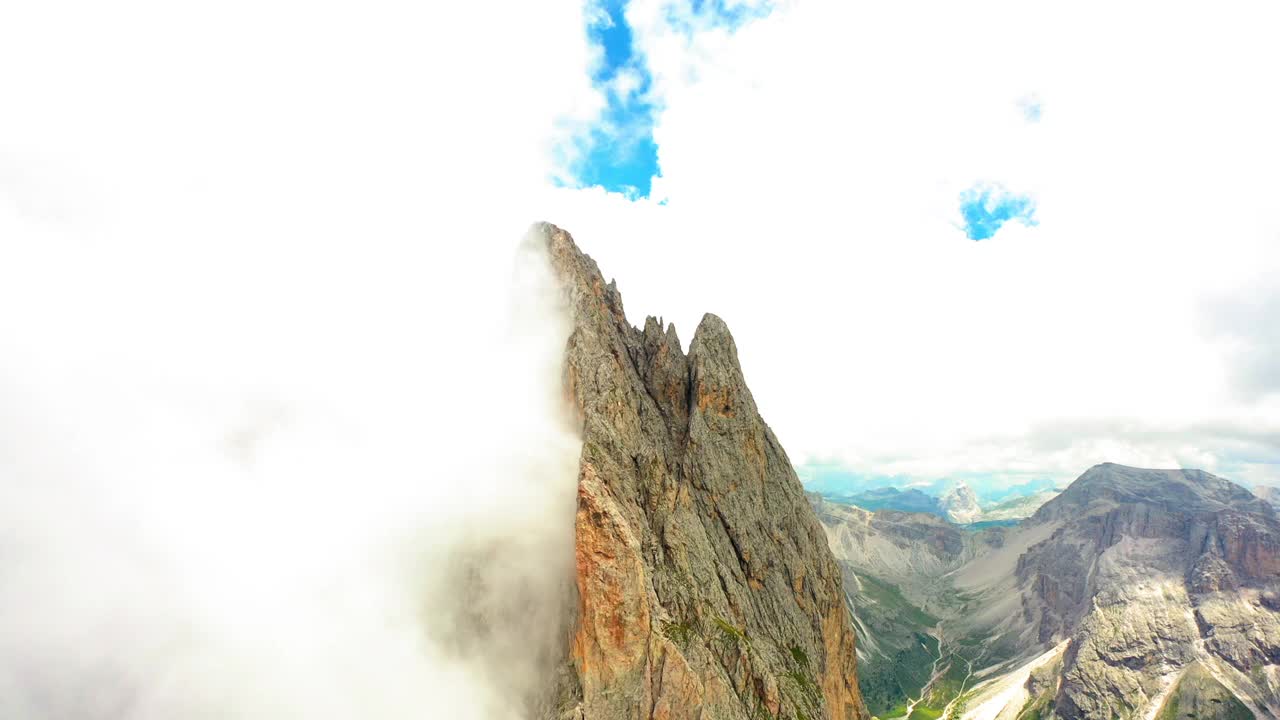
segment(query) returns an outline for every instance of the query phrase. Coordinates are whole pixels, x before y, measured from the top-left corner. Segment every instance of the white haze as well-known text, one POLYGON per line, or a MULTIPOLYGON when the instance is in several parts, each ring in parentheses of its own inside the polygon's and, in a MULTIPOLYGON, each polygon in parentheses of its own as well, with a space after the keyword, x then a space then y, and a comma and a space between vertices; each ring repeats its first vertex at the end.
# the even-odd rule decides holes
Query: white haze
MULTIPOLYGON (((441 368, 393 338, 370 353, 368 368, 329 368, 353 387, 329 392, 261 378, 224 385, 218 367, 201 366, 202 379, 151 377, 119 358, 71 343, 59 349, 101 366, 98 372, 75 373, 57 358, 30 352, 27 364, 7 362, 0 431, 4 578, 0 612, 0 716, 18 718, 306 718, 519 717, 553 668, 571 601, 572 521, 578 442, 562 418, 558 363, 568 331, 544 262, 529 252, 517 267, 510 333, 489 345, 455 345, 443 336, 436 351, 461 355, 472 368, 452 367, 445 377, 421 377, 441 368), (438 401, 441 382, 464 384, 475 406, 460 409, 438 401)), ((442 332, 426 312, 399 313, 406 335, 442 332)), ((57 330, 74 337, 93 333, 70 317, 57 330)))
POLYGON ((754 396, 794 462, 830 461, 857 473, 927 482, 949 477, 1051 478, 1065 483, 1096 462, 1111 461, 1147 467, 1200 467, 1245 484, 1280 484, 1280 374, 1275 352, 1280 268, 1280 114, 1279 5, 1259 0, 1212 3, 1110 2, 758 0, 694 5, 680 0, 632 0, 626 13, 651 76, 660 177, 649 201, 581 192, 567 224, 606 270, 615 268, 634 323, 661 312, 688 340, 702 312, 714 311, 732 327, 754 396), (959 228, 959 194, 983 180, 1035 197, 1039 226, 1006 225, 990 240, 971 242, 959 228), (715 8, 759 7, 761 16, 730 30, 715 8), (1031 97, 1042 103, 1042 118, 1030 123, 1024 108, 1031 97))
POLYGON ((587 83, 581 8, 572 3, 457 8, 444 15, 419 3, 320 4, 283 1, 203 4, 136 2, 11 2, 0 13, 0 565, 0 717, 33 720, 216 718, 514 718, 537 700, 572 608, 572 529, 578 441, 563 418, 559 361, 568 329, 544 263, 518 248, 523 231, 536 218, 556 142, 599 103, 587 83))

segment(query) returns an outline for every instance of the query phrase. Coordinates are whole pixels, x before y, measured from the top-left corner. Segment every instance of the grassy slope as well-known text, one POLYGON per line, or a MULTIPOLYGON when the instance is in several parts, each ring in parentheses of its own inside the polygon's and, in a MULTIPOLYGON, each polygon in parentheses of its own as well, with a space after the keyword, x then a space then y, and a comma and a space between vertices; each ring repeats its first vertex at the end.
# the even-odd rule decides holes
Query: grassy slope
POLYGON ((1254 714, 1224 686, 1215 679, 1198 663, 1193 663, 1180 679, 1157 715, 1157 720, 1254 720, 1254 714))
POLYGON ((929 679, 938 650, 938 641, 927 633, 938 623, 937 619, 910 603, 896 586, 860 572, 857 576, 860 587, 853 597, 857 614, 885 656, 872 656, 859 665, 859 685, 871 713, 884 719, 904 715, 906 702, 917 695, 929 679))
MULTIPOLYGON (((859 664, 859 684, 870 712, 883 720, 905 716, 906 702, 916 697, 931 677, 939 650, 938 640, 928 633, 935 629, 940 620, 909 602, 894 584, 857 572, 860 589, 853 598, 857 614, 887 656, 873 656, 859 664)), ((933 720, 941 715, 945 707, 971 686, 968 682, 970 660, 975 670, 996 661, 989 644, 978 638, 948 638, 943 650, 945 655, 939 666, 943 671, 911 713, 910 720, 933 720)), ((957 593, 953 599, 960 608, 973 599, 957 593)))
POLYGON ((969 674, 968 659, 976 659, 977 654, 968 648, 952 646, 946 659, 947 669, 934 683, 926 697, 916 706, 909 720, 933 720, 939 717, 948 704, 958 696, 967 686, 965 682, 969 674))

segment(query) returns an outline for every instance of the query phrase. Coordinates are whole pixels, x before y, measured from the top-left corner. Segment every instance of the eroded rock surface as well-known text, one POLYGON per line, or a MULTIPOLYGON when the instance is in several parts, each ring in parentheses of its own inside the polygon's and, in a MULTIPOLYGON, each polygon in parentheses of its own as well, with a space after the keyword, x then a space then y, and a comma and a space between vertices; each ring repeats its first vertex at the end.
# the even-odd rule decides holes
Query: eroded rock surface
POLYGON ((1280 615, 1272 604, 1280 578, 1280 522, 1270 506, 1235 484, 1199 470, 1146 470, 1107 463, 1093 467, 1023 524, 1053 531, 1019 556, 1015 570, 1025 626, 1042 646, 1070 639, 1053 714, 1064 719, 1149 717, 1172 691, 1193 702, 1189 687, 1208 686, 1200 681, 1171 691, 1172 681, 1194 666, 1193 678, 1208 673, 1215 685, 1264 718, 1279 715, 1277 674, 1280 661, 1280 615))
POLYGON ((940 505, 945 517, 953 523, 964 524, 975 522, 981 518, 982 513, 976 494, 965 482, 958 482, 940 498, 940 505))
POLYGON ((909 596, 924 604, 926 599, 919 586, 937 583, 937 579, 1002 542, 1004 528, 993 528, 979 532, 969 531, 932 514, 891 510, 868 511, 858 507, 833 502, 811 493, 810 502, 827 535, 829 544, 839 563, 853 571, 870 575, 898 586, 909 596))
POLYGON ((1224 686, 1200 663, 1194 663, 1186 669, 1172 689, 1156 717, 1157 720, 1253 720, 1256 716, 1224 686))
POLYGON ((725 323, 713 315, 704 316, 685 355, 674 328, 649 317, 641 330, 627 323, 620 294, 564 231, 545 223, 531 230, 533 241, 544 243, 572 310, 574 329, 567 346, 564 381, 583 433, 576 521, 576 580, 580 603, 556 715, 587 720, 772 717, 853 720, 868 717, 857 686, 854 635, 838 569, 784 450, 757 410, 739 367, 736 347, 725 323))

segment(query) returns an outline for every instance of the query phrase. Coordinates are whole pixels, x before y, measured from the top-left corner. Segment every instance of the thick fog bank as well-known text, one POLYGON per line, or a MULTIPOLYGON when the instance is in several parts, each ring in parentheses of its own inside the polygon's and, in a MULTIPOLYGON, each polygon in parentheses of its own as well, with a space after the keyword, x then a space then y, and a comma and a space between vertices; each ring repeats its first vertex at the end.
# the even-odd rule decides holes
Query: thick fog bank
POLYGON ((316 718, 519 718, 538 702, 564 642, 572 601, 572 536, 578 441, 562 408, 561 357, 570 326, 544 256, 526 244, 517 249, 518 229, 500 253, 445 253, 377 246, 361 259, 230 245, 209 258, 226 271, 211 278, 158 246, 154 254, 101 246, 5 245, 10 263, 0 270, 3 367, 0 384, 0 717, 29 719, 316 718))

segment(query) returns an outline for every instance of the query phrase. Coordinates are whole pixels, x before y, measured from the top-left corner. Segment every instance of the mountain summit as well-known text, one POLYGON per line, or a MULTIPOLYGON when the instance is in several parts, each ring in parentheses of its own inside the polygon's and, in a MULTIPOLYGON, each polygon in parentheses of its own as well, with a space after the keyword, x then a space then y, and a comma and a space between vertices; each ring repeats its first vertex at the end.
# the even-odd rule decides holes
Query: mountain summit
POLYGON ((975 522, 981 517, 982 513, 976 494, 965 482, 959 480, 940 500, 940 506, 945 517, 953 523, 964 524, 975 522))
POLYGON ((839 570, 785 451, 759 414, 739 366, 736 346, 723 320, 705 315, 685 355, 674 329, 648 317, 642 330, 628 325, 616 284, 605 282, 595 262, 579 250, 568 233, 547 223, 532 227, 530 241, 544 245, 567 300, 575 327, 567 344, 563 383, 582 433, 575 534, 577 613, 552 717, 605 720, 784 717, 796 719, 863 720, 867 715, 856 681, 854 636, 839 570))
MULTIPOLYGON (((996 632, 1031 654, 1057 647, 1057 658, 1036 670, 1047 679, 1043 699, 1064 720, 1110 717, 1147 717, 1171 703, 1228 707, 1211 699, 1222 695, 1260 718, 1280 716, 1280 601, 1280 522, 1272 508, 1240 486, 1201 470, 1151 470, 1106 463, 1091 468, 1004 539, 1004 554, 981 558, 956 572, 956 585, 987 602, 973 620, 991 622, 996 632)), ((1200 718, 1228 716, 1199 714, 1200 718)))

